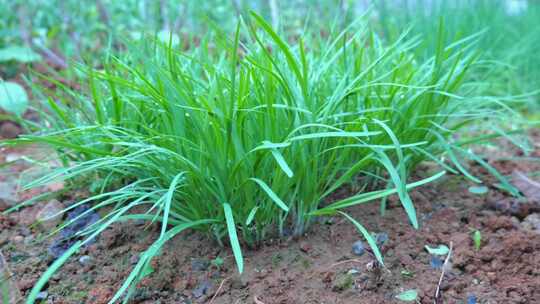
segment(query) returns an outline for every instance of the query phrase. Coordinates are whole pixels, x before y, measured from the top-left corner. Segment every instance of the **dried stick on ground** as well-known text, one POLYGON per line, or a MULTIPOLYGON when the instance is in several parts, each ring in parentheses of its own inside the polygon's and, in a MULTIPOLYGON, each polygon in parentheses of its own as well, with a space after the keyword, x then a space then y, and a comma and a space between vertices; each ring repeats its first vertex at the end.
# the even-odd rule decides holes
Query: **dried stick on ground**
POLYGON ((440 296, 440 289, 445 273, 445 272, 448 267, 449 262, 451 257, 453 247, 453 243, 451 241, 449 251, 444 262, 443 267, 442 265, 442 270, 437 287, 434 298, 434 304, 437 304, 440 296))
POLYGON ((211 299, 209 303, 212 304, 214 300, 219 294, 225 282, 229 279, 231 278, 229 277, 225 277, 227 278, 223 279, 217 290, 214 295, 211 299))

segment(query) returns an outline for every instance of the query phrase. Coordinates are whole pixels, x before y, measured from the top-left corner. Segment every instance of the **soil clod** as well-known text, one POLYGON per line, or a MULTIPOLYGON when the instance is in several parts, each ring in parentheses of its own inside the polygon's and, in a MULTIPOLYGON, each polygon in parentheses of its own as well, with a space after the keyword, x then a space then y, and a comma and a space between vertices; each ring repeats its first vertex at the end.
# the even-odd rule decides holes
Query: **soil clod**
POLYGON ((212 286, 211 282, 207 280, 203 280, 192 292, 192 294, 194 298, 200 298, 204 295, 206 295, 209 290, 212 286))

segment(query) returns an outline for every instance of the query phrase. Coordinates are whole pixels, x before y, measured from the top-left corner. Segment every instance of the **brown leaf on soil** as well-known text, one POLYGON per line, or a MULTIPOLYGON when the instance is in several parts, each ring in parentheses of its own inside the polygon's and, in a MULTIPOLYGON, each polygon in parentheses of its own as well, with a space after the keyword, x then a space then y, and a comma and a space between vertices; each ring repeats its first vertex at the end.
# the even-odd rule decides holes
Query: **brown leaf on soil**
POLYGON ((514 170, 512 174, 512 183, 525 197, 529 202, 534 202, 540 204, 540 183, 530 179, 527 175, 520 171, 514 170))
POLYGON ((496 210, 505 214, 515 216, 522 219, 531 213, 539 209, 540 205, 536 204, 532 204, 513 197, 508 197, 492 202, 488 202, 490 208, 496 210))

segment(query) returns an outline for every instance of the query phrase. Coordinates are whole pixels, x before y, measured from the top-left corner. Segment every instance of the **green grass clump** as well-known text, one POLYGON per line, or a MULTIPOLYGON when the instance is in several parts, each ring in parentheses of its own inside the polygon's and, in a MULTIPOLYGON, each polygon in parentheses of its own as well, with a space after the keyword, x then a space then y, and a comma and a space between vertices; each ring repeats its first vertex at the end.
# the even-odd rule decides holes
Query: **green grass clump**
MULTIPOLYGON (((187 229, 196 229, 212 235, 217 241, 231 245, 240 273, 243 269, 241 245, 253 246, 273 235, 291 230, 294 235, 302 235, 318 215, 341 214, 351 221, 372 247, 379 262, 384 263, 370 232, 342 210, 396 193, 412 226, 418 229, 419 223, 407 190, 438 179, 445 171, 412 183, 408 182, 416 166, 425 159, 436 162, 449 171, 462 174, 479 183, 459 160, 466 158, 476 160, 497 176, 496 170, 464 147, 468 143, 491 138, 487 136, 459 141, 459 131, 477 122, 506 117, 505 105, 493 98, 473 98, 475 83, 464 83, 468 71, 475 68, 476 53, 469 38, 444 46, 442 36, 433 57, 421 61, 413 55, 419 41, 403 35, 390 43, 383 42, 361 21, 327 38, 307 32, 294 44, 285 41, 260 17, 254 15, 243 27, 239 26, 233 39, 226 39, 223 33, 206 36, 192 52, 183 53, 161 42, 151 42, 135 47, 120 58, 110 56, 101 71, 84 68, 89 90, 80 92, 67 89, 48 100, 41 114, 45 128, 19 139, 19 143, 35 142, 48 144, 59 151, 65 167, 31 183, 28 187, 39 186, 56 179, 98 182, 98 193, 69 207, 91 202, 94 210, 105 208, 108 214, 81 234, 86 237, 52 265, 35 287, 29 301, 56 269, 82 246, 113 223, 133 219, 161 222, 161 236, 141 255, 138 263, 111 301, 128 298, 137 282, 152 272, 150 263, 168 240, 187 229), (358 190, 339 200, 332 200, 332 193, 343 185, 356 184, 358 190), (383 185, 382 190, 373 188, 374 184, 383 185)), ((500 177, 507 190, 513 188, 500 177)))

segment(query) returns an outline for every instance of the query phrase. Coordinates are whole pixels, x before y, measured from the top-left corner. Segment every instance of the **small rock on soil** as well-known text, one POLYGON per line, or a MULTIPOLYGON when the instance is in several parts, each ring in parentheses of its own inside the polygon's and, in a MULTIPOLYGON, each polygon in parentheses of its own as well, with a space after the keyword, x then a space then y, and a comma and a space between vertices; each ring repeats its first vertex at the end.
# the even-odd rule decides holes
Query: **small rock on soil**
POLYGON ((364 254, 365 253, 365 249, 362 241, 359 240, 354 243, 353 243, 352 247, 352 251, 354 255, 360 256, 364 254))
POLYGON ((65 207, 57 200, 53 199, 46 204, 36 215, 35 221, 39 223, 40 227, 41 227, 46 231, 50 231, 54 229, 62 220, 62 214, 60 214, 65 207))

